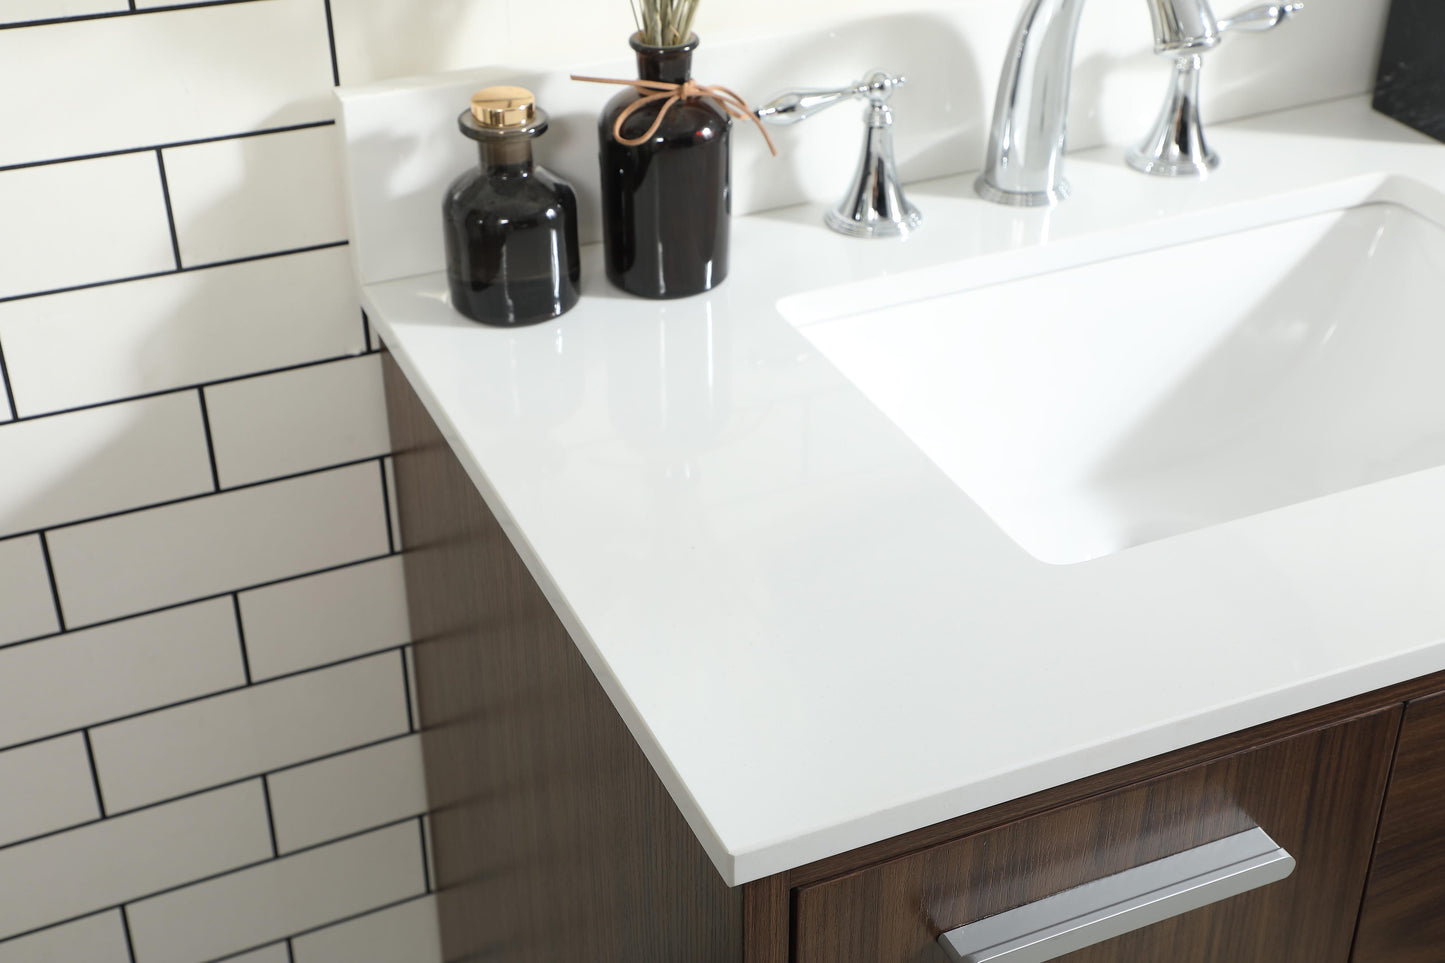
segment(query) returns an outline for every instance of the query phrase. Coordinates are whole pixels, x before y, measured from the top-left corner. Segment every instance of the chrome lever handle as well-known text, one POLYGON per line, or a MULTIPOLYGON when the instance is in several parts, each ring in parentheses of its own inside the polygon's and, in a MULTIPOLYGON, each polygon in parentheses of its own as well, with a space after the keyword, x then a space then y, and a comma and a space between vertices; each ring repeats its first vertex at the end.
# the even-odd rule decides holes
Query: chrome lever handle
POLYGON ((849 191, 840 202, 825 215, 825 223, 834 231, 852 237, 905 237, 921 223, 921 213, 906 198, 896 169, 892 133, 893 115, 888 103, 894 88, 904 84, 907 79, 878 70, 873 72, 865 79, 845 87, 791 91, 781 94, 753 111, 762 122, 783 126, 797 124, 841 102, 856 99, 867 100, 864 119, 866 130, 862 154, 849 191))
POLYGON ((1040 963, 1282 879, 1292 874, 1296 861, 1260 828, 1254 829, 1110 876, 941 934, 938 942, 953 963, 1040 963))
POLYGON ((754 110, 755 115, 767 123, 783 126, 793 125, 808 119, 839 103, 854 99, 867 99, 877 104, 885 103, 891 95, 892 89, 906 83, 906 77, 895 77, 878 70, 867 79, 844 87, 829 89, 810 89, 786 92, 754 110))
POLYGON ((1232 17, 1219 20, 1217 25, 1220 32, 1239 30, 1262 32, 1270 30, 1303 9, 1304 2, 1287 2, 1268 4, 1244 10, 1232 17))

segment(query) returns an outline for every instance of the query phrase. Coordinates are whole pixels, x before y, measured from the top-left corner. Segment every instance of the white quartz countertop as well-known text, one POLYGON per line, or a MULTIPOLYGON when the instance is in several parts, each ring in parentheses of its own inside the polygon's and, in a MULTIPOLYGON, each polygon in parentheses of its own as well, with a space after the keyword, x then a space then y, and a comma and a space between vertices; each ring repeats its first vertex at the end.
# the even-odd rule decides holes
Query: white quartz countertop
POLYGON ((516 331, 479 327, 450 310, 442 273, 365 286, 367 313, 515 544, 726 881, 736 885, 916 828, 1371 689, 1445 669, 1445 468, 1423 471, 1066 566, 1044 564, 1016 545, 781 315, 777 303, 793 295, 876 279, 926 292, 945 263, 1027 249, 1086 244, 1106 252, 1122 238, 1219 229, 1238 211, 1287 218, 1336 194, 1347 207, 1393 176, 1445 191, 1445 147, 1380 116, 1360 97, 1222 125, 1211 134, 1226 163, 1206 183, 1149 178, 1126 169, 1118 147, 1070 155, 1075 197, 1052 211, 1016 211, 976 200, 970 175, 909 186, 925 226, 905 243, 843 239, 822 227, 820 207, 793 208, 735 220, 730 278, 711 295, 660 304, 628 297, 608 287, 597 248, 584 251, 584 299, 562 320, 516 331))

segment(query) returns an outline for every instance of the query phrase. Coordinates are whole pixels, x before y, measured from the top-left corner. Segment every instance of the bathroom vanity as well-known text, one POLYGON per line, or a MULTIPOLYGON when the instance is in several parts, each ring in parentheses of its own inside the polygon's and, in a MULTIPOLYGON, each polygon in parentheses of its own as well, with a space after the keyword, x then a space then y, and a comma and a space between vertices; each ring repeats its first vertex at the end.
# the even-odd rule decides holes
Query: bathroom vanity
POLYGON ((384 344, 444 941, 448 959, 945 963, 941 934, 1260 829, 1294 861, 1290 875, 1062 956, 974 956, 998 960, 1425 963, 1445 956, 1445 451, 1438 378, 1445 251, 1445 147, 1374 113, 1362 96, 1215 126, 1210 135, 1228 162, 1202 184, 1145 177, 1124 167, 1119 146, 1069 155, 1073 197, 1053 210, 1016 210, 979 201, 968 174, 908 185, 926 226, 904 244, 865 244, 822 229, 820 204, 737 219, 731 280, 706 297, 649 305, 608 290, 595 247, 584 250, 582 303, 563 320, 514 332, 480 329, 451 312, 442 275, 366 198, 404 182, 370 152, 400 109, 392 93, 345 104, 363 304, 384 344))

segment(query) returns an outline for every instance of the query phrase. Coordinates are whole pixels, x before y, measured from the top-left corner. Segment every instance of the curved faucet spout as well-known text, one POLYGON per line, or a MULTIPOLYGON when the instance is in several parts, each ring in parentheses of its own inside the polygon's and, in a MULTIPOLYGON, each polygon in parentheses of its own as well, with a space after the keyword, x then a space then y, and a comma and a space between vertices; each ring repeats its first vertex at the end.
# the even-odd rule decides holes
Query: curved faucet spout
MULTIPOLYGON (((1062 173, 1074 47, 1085 0, 1026 0, 1001 76, 985 168, 975 187, 986 200, 1018 206, 1045 206, 1068 198, 1069 187, 1062 173)), ((1209 48, 1219 43, 1219 27, 1207 0, 1145 0, 1151 15, 1157 53, 1209 48)))

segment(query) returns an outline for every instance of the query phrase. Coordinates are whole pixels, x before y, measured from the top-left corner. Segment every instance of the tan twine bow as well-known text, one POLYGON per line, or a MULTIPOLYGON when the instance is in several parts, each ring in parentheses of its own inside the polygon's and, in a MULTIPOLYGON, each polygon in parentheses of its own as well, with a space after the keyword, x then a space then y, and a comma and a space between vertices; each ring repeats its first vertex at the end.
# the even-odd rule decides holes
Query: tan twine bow
POLYGON ((574 81, 630 86, 644 93, 642 97, 625 108, 617 118, 612 131, 615 140, 624 146, 637 147, 649 142, 657 133, 670 109, 681 100, 709 96, 730 116, 739 120, 751 120, 762 134, 772 155, 777 157, 777 150, 772 139, 760 119, 749 109, 745 100, 730 89, 716 85, 701 85, 689 80, 679 84, 661 81, 612 79, 572 75, 574 81), (654 121, 645 133, 635 138, 623 138, 622 131, 624 124, 636 112, 646 106, 660 101, 662 107, 654 121))

